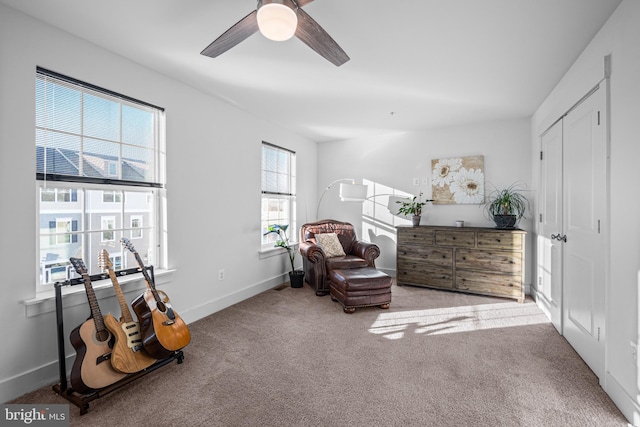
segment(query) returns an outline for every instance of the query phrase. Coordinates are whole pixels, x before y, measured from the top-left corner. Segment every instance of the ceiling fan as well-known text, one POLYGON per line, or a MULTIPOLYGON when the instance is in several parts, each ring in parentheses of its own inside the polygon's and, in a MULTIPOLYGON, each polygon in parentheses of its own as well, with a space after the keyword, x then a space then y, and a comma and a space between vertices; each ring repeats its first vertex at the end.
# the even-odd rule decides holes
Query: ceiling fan
POLYGON ((294 35, 316 52, 337 66, 342 65, 350 59, 343 50, 319 24, 301 8, 314 0, 258 0, 256 10, 250 13, 226 31, 203 50, 200 54, 211 57, 216 57, 243 41, 258 30, 269 39, 279 41, 287 40, 294 35))

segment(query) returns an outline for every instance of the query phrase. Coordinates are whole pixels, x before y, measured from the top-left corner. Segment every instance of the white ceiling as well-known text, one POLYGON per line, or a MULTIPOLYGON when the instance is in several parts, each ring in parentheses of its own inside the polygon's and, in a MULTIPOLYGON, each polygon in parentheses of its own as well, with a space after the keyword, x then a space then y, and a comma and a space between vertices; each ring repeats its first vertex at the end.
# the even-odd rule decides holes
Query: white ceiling
POLYGON ((213 60, 199 54, 212 40, 257 7, 254 0, 1 0, 5 4, 222 99, 248 112, 320 142, 394 132, 531 116, 618 5, 620 0, 317 0, 303 7, 340 45, 352 59, 337 68, 295 38, 285 42, 271 42, 258 33, 213 60))

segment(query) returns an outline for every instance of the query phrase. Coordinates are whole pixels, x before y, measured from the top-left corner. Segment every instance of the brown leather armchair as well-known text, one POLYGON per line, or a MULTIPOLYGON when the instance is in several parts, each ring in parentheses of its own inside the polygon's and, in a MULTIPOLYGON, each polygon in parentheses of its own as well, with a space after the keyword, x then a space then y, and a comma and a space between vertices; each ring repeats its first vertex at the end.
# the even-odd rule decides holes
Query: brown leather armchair
POLYGON ((326 295, 329 291, 329 284, 328 271, 338 269, 348 269, 368 267, 375 267, 375 260, 380 254, 380 250, 376 244, 357 240, 355 230, 352 224, 329 219, 305 224, 300 228, 300 237, 299 250, 302 256, 305 275, 305 280, 315 291, 318 296, 326 295), (327 258, 322 248, 316 244, 315 234, 323 234, 326 233, 336 233, 346 256, 327 258))

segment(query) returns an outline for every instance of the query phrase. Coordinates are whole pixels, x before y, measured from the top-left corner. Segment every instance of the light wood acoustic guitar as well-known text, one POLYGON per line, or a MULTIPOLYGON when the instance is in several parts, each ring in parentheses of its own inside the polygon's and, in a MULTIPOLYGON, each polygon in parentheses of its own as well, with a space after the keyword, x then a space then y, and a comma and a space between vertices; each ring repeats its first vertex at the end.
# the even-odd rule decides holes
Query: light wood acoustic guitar
POLYGON ((126 377, 126 374, 116 371, 110 362, 114 337, 105 326, 103 318, 85 265, 82 259, 76 258, 69 258, 77 273, 83 277, 85 289, 91 310, 91 317, 73 330, 70 335, 70 340, 77 353, 70 374, 70 382, 74 390, 81 393, 88 393, 108 386, 126 377))
POLYGON ((142 334, 144 348, 149 354, 158 359, 167 358, 190 343, 190 332, 185 322, 173 309, 168 297, 165 292, 156 290, 155 285, 146 268, 139 254, 128 239, 122 237, 121 242, 134 256, 146 281, 147 290, 132 302, 132 306, 138 318, 142 334))
POLYGON ((121 316, 118 321, 110 312, 104 316, 104 321, 107 328, 115 336, 115 343, 112 350, 111 364, 117 371, 125 373, 134 373, 147 368, 156 362, 157 360, 148 354, 143 347, 142 336, 138 322, 134 320, 127 303, 113 268, 113 264, 109 257, 108 251, 103 249, 99 254, 99 266, 108 273, 117 297, 121 311, 121 316))

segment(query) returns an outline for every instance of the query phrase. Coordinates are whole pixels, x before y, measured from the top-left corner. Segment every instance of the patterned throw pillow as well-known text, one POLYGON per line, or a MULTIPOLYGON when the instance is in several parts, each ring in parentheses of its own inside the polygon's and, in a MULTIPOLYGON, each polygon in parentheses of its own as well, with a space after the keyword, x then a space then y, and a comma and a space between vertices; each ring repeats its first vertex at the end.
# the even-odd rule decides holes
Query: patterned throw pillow
POLYGON ((324 234, 316 234, 315 236, 317 244, 322 248, 327 258, 342 256, 346 255, 340 243, 336 233, 328 233, 324 234))

